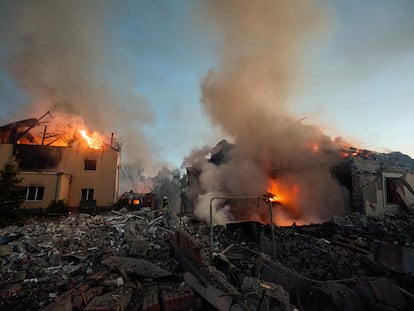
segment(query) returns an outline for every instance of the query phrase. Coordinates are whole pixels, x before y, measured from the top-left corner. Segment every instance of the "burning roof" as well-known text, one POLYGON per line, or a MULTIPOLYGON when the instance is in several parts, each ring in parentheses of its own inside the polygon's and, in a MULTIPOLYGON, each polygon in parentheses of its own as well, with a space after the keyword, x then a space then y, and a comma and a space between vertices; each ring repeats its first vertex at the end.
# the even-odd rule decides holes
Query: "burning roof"
POLYGON ((110 144, 104 143, 101 135, 97 132, 85 129, 85 125, 81 122, 72 124, 67 123, 63 125, 58 119, 57 121, 53 120, 52 115, 48 112, 38 119, 32 118, 14 122, 0 127, 0 135, 1 143, 6 144, 31 145, 36 145, 56 147, 67 147, 72 145, 76 142, 83 141, 90 149, 101 149, 105 146, 120 149, 120 143, 114 141, 114 136, 112 135, 110 144), (46 121, 43 120, 47 115, 51 119, 46 121))

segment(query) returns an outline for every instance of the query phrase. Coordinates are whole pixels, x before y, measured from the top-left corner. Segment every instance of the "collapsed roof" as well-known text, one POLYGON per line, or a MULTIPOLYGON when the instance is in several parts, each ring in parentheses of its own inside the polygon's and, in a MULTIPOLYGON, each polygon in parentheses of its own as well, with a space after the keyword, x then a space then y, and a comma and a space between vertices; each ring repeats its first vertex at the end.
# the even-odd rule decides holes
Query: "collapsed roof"
POLYGON ((31 119, 27 119, 11 123, 0 127, 0 131, 1 143, 6 143, 15 144, 19 142, 24 136, 30 144, 34 142, 34 137, 28 132, 33 128, 40 125, 39 120, 34 118, 29 118, 31 119))
POLYGON ((47 121, 40 121, 48 115, 51 116, 49 111, 37 119, 35 118, 31 118, 7 124, 3 126, 0 126, 0 138, 2 144, 22 144, 39 145, 62 146, 68 146, 69 144, 67 139, 60 133, 47 133, 47 121), (35 129, 39 129, 39 127, 43 127, 37 132, 32 131, 35 129))

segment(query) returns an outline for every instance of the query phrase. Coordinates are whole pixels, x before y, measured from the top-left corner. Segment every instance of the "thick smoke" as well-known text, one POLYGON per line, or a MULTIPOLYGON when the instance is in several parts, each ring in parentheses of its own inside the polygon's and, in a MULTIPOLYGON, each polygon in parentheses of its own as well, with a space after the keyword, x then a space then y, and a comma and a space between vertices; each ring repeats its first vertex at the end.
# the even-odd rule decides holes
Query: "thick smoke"
POLYGON ((14 118, 39 117, 48 110, 52 115, 51 122, 62 131, 66 128, 74 125, 74 120, 104 134, 109 137, 113 131, 123 140, 126 147, 123 153, 130 159, 139 154, 143 165, 148 164, 151 154, 151 149, 144 137, 136 128, 136 124, 145 125, 152 120, 153 116, 146 100, 134 92, 135 79, 127 64, 120 61, 115 49, 116 43, 111 38, 110 22, 117 7, 115 2, 104 0, 73 1, 57 0, 1 1, 0 6, 0 37, 5 67, 14 78, 18 86, 29 95, 30 101, 15 112, 14 118))
MULTIPOLYGON (((323 31, 328 23, 328 15, 313 1, 268 0, 260 1, 210 1, 206 10, 205 21, 215 26, 220 40, 220 62, 218 68, 210 71, 202 81, 202 103, 212 122, 234 139, 235 146, 230 161, 218 166, 210 163, 203 157, 199 157, 196 165, 201 172, 200 177, 201 196, 196 211, 200 217, 205 217, 207 206, 205 198, 217 193, 229 196, 256 196, 266 193, 270 175, 282 183, 300 186, 297 202, 303 212, 291 215, 309 220, 326 217, 335 211, 326 211, 319 207, 326 207, 326 194, 336 190, 328 169, 338 158, 337 150, 342 144, 341 140, 333 141, 314 126, 302 124, 297 116, 292 115, 289 108, 291 98, 300 87, 301 65, 300 61, 307 41, 323 31), (309 187, 313 184, 318 184, 318 187, 309 187)), ((264 220, 267 214, 257 216, 258 212, 243 208, 246 204, 242 202, 228 214, 229 220, 233 218, 257 218, 264 220)))

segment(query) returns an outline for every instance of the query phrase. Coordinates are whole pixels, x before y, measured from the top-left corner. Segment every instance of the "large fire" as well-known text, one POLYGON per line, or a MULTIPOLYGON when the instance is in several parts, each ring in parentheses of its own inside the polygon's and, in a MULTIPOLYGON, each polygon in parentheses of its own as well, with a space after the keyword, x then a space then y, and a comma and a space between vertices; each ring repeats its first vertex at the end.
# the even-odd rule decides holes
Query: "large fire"
MULTIPOLYGON (((49 111, 38 119, 34 118, 27 119, 11 123, 0 127, 0 139, 2 143, 11 143, 27 145, 37 145, 59 147, 67 147, 71 145, 75 142, 84 139, 88 147, 95 149, 101 149, 103 145, 101 136, 98 133, 81 129, 85 127, 81 118, 77 116, 73 116, 59 115, 54 119, 43 121, 44 117, 51 116, 49 111)), ((113 136, 112 135, 111 142, 112 142, 113 136)))
POLYGON ((79 130, 79 132, 84 139, 85 139, 87 143, 89 148, 95 149, 99 149, 102 148, 103 143, 102 142, 98 135, 94 133, 90 134, 87 133, 86 130, 79 130))

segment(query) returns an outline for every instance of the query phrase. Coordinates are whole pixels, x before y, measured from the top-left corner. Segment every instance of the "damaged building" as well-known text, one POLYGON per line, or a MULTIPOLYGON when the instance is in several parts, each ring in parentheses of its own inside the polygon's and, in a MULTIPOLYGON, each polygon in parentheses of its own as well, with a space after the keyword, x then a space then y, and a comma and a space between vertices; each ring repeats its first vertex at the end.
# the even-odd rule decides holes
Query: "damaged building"
POLYGON ((94 137, 93 133, 76 129, 69 136, 61 128, 59 132, 49 133, 47 127, 47 122, 41 121, 48 113, 41 118, 32 118, 0 126, 0 165, 1 169, 9 161, 15 162, 19 172, 19 176, 22 180, 21 185, 25 187, 25 194, 24 201, 21 206, 28 209, 33 208, 46 208, 53 201, 65 201, 71 209, 81 207, 90 208, 111 206, 117 199, 118 195, 120 151, 120 147, 112 135, 110 143, 105 143, 94 137))
POLYGON ((386 213, 394 214, 412 208, 414 201, 414 161, 409 156, 396 152, 387 154, 370 152, 366 150, 359 150, 352 148, 348 150, 344 160, 333 168, 334 175, 348 191, 349 203, 349 207, 351 211, 356 211, 368 215, 382 215, 386 213))
MULTIPOLYGON (((277 159, 272 161, 262 178, 269 180, 261 191, 251 192, 249 188, 255 189, 254 181, 246 187, 237 187, 237 192, 231 188, 223 189, 238 179, 246 179, 249 184, 249 178, 244 178, 242 166, 238 171, 232 170, 233 176, 225 177, 225 187, 221 187, 224 191, 211 191, 211 185, 215 182, 220 186, 220 178, 229 171, 228 167, 234 156, 235 145, 222 140, 212 149, 204 154, 204 158, 196 160, 187 167, 188 183, 189 211, 197 210, 197 205, 201 203, 205 205, 213 197, 218 195, 228 197, 244 195, 257 196, 275 196, 275 202, 280 204, 272 204, 275 210, 274 223, 281 225, 289 225, 294 222, 301 224, 319 222, 330 220, 334 216, 344 216, 357 212, 361 214, 373 216, 383 215, 387 213, 394 214, 411 209, 414 204, 414 160, 408 156, 397 152, 386 154, 353 148, 339 148, 335 150, 322 150, 314 146, 309 152, 310 163, 302 166, 292 166, 288 161, 282 162, 277 159), (205 182, 208 176, 217 177, 208 186, 205 182), (209 200, 202 200, 205 196, 209 200)), ((214 209, 219 212, 226 205, 231 216, 226 219, 232 221, 247 221, 251 220, 270 223, 267 210, 259 211, 247 203, 234 200, 231 205, 224 201, 214 209), (254 214, 243 212, 244 205, 248 211, 255 210, 254 214)))
MULTIPOLYGON (((353 155, 341 149, 341 161, 329 169, 330 181, 336 185, 338 192, 331 192, 334 201, 342 197, 343 207, 351 209, 347 215, 316 224, 300 225, 300 212, 296 222, 287 226, 275 226, 271 223, 241 217, 225 224, 202 221, 195 206, 193 218, 177 213, 178 208, 172 204, 156 210, 146 207, 129 211, 125 208, 103 215, 72 215, 51 223, 43 219, 30 220, 22 227, 10 226, 0 230, 0 298, 0 309, 37 310, 200 310, 266 310, 283 311, 304 310, 411 310, 414 300, 414 212, 410 207, 410 194, 411 159, 400 154, 378 154, 352 150, 353 155), (356 203, 365 201, 380 207, 383 202, 399 208, 398 213, 392 216, 390 207, 382 208, 381 215, 372 215, 366 208, 363 213, 358 213, 356 203), (384 192, 388 190, 385 201, 379 200, 384 192), (365 177, 365 185, 357 184, 365 177), (370 172, 367 167, 376 169, 370 172)), ((230 162, 234 151, 232 145, 222 141, 205 161, 188 169, 188 204, 197 199, 203 189, 203 168, 215 169, 230 162)), ((231 204, 238 208, 245 205, 257 212, 273 210, 276 220, 283 212, 283 195, 269 192, 255 196, 218 201, 225 206, 215 205, 215 213, 231 204)), ((304 178, 306 171, 295 171, 290 175, 279 172, 271 171, 273 180, 293 181, 294 173, 304 178)), ((303 185, 297 183, 298 196, 303 185)), ((203 206, 205 211, 209 211, 208 204, 203 206)), ((186 212, 191 215, 191 205, 186 212)))

